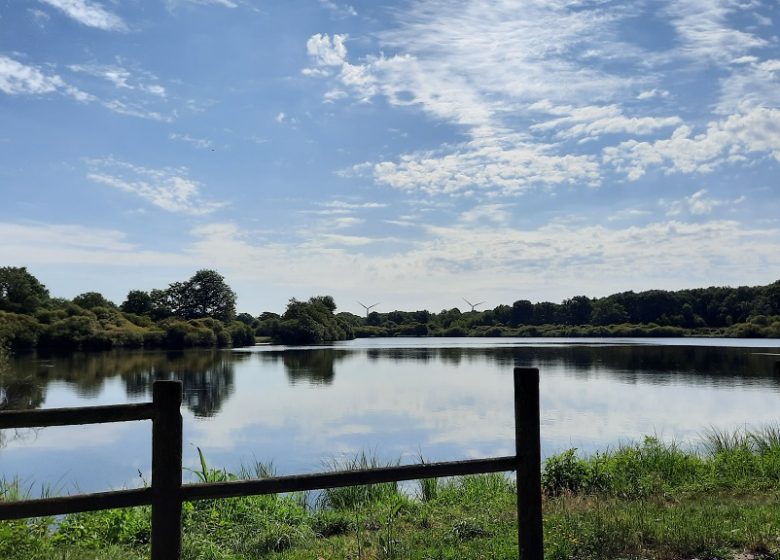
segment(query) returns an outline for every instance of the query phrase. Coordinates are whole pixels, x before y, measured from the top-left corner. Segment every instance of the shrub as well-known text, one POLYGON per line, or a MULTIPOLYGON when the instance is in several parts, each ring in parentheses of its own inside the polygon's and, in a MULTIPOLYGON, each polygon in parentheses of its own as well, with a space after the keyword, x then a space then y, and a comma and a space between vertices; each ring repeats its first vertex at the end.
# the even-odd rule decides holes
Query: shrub
POLYGON ((23 350, 30 349, 36 346, 39 338, 44 328, 37 320, 30 316, 0 311, 0 339, 4 339, 13 350, 23 350))
POLYGON ((578 492, 586 487, 590 469, 588 464, 576 456, 576 449, 570 449, 560 454, 550 457, 545 463, 542 474, 542 488, 547 495, 556 496, 566 492, 578 492))

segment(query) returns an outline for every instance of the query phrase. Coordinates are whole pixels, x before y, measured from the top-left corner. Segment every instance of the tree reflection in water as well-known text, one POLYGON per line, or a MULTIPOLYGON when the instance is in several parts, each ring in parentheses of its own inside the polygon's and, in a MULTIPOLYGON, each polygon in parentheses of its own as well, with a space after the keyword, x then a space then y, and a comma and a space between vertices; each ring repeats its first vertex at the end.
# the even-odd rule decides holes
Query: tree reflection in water
POLYGON ((45 399, 45 389, 49 383, 58 382, 73 386, 80 397, 96 396, 102 392, 106 380, 118 377, 123 380, 128 397, 151 397, 151 389, 153 381, 163 379, 173 379, 183 381, 184 405, 198 417, 209 417, 215 415, 234 391, 234 363, 250 359, 248 354, 214 350, 191 350, 176 352, 150 351, 115 351, 61 355, 50 355, 32 354, 21 356, 11 362, 11 367, 4 377, 4 386, 8 399, 7 409, 19 410, 41 407, 45 399))
POLYGON ((225 350, 145 351, 114 351, 57 355, 31 354, 16 356, 0 380, 0 387, 5 390, 7 410, 33 409, 44 405, 48 383, 63 383, 73 388, 80 397, 88 398, 100 395, 107 380, 121 377, 128 397, 151 398, 151 385, 157 379, 175 379, 183 382, 185 406, 199 417, 211 417, 218 413, 235 390, 234 369, 237 363, 257 358, 261 371, 264 363, 282 363, 290 384, 307 383, 313 385, 328 386, 334 384, 338 363, 348 358, 361 356, 371 363, 389 362, 402 369, 404 362, 440 363, 449 367, 458 367, 466 363, 489 362, 510 371, 513 366, 533 366, 545 370, 564 370, 579 378, 602 377, 629 383, 664 384, 674 380, 691 385, 731 384, 736 377, 780 385, 780 379, 773 372, 775 357, 761 355, 763 348, 703 346, 663 346, 637 343, 623 344, 617 341, 592 346, 575 340, 565 344, 543 343, 536 346, 519 346, 427 348, 330 348, 270 350, 256 353, 225 350))

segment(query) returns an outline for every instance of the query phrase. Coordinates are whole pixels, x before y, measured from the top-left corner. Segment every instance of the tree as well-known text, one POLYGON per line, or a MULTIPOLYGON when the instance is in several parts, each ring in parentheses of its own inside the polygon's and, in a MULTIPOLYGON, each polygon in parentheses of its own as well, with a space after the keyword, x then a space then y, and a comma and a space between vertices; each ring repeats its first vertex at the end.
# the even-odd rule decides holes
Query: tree
POLYGON ((246 325, 251 327, 255 324, 256 320, 251 314, 243 312, 237 315, 236 320, 246 325))
POLYGON ((131 290, 124 301, 119 308, 124 312, 139 315, 149 315, 152 311, 153 305, 153 301, 149 293, 141 290, 131 290))
POLYGON ((232 320, 236 313, 236 295, 226 283, 223 276, 212 270, 203 269, 198 271, 186 282, 171 284, 168 291, 173 307, 174 314, 189 319, 193 319, 209 317, 227 322, 232 320))
POLYGON ((622 305, 607 298, 603 298, 594 302, 591 317, 592 324, 599 325, 609 325, 626 323, 630 319, 628 314, 622 305))
POLYGON ((101 294, 97 292, 85 292, 73 298, 73 303, 85 309, 92 309, 96 307, 114 307, 114 304, 108 300, 101 294))
POLYGON ((0 267, 0 310, 18 313, 32 313, 49 300, 49 293, 45 286, 27 271, 26 267, 0 267))
POLYGON ((286 310, 272 335, 275 340, 284 344, 316 344, 329 341, 350 339, 354 338, 352 327, 349 323, 333 314, 336 306, 331 296, 317 296, 311 298, 305 303, 294 298, 290 300, 286 310))
POLYGON ((172 316, 174 312, 169 290, 152 289, 150 293, 151 307, 150 316, 156 321, 172 316))
POLYGON ((512 326, 517 326, 523 324, 529 324, 533 321, 534 311, 534 306, 529 300, 519 300, 514 302, 511 309, 510 322, 512 326))
POLYGON ((583 325, 589 323, 592 310, 592 304, 589 298, 585 296, 577 296, 563 301, 561 305, 561 316, 564 324, 575 325, 583 325))

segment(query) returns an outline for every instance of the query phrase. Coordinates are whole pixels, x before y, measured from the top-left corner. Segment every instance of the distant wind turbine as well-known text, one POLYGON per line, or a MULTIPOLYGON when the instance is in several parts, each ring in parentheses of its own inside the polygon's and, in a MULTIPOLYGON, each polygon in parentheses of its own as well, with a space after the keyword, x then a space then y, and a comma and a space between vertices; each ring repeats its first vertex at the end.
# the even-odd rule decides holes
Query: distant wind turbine
POLYGON ((485 301, 483 301, 476 303, 472 303, 468 300, 465 298, 462 299, 471 307, 471 312, 474 312, 476 307, 481 305, 485 303, 485 301))
POLYGON ((370 311, 373 307, 375 307, 380 304, 378 303, 376 303, 372 305, 368 306, 359 301, 357 302, 365 309, 366 313, 366 317, 368 318, 370 311))

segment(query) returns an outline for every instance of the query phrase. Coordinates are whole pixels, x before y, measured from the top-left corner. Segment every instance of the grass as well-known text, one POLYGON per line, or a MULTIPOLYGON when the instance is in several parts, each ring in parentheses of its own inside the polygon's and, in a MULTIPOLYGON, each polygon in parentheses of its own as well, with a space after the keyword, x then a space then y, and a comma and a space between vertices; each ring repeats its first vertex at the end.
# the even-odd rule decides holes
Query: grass
MULTIPOLYGON (((634 558, 653 560, 705 558, 731 559, 745 553, 764 558, 780 555, 780 428, 772 426, 755 430, 706 431, 699 446, 687 448, 653 438, 586 457, 570 450, 550 458, 543 469, 545 544, 548 560, 634 558)), ((500 473, 421 482, 414 492, 402 492, 394 483, 324 491, 315 500, 308 494, 252 497, 185 504, 183 550, 184 560, 253 560, 266 557, 277 560, 516 559, 516 510, 514 481, 500 473)), ((148 557, 150 520, 149 507, 64 516, 61 520, 41 519, 0 523, 0 558, 11 560, 140 560, 148 557)), ((203 457, 196 477, 202 480, 222 480, 273 475, 269 464, 249 465, 236 474, 210 468, 203 457)), ((331 468, 368 468, 384 464, 366 453, 331 463, 331 468)), ((10 498, 25 494, 18 480, 0 481, 0 495, 10 498)))

